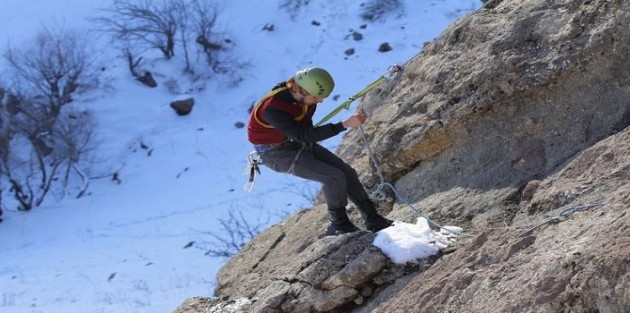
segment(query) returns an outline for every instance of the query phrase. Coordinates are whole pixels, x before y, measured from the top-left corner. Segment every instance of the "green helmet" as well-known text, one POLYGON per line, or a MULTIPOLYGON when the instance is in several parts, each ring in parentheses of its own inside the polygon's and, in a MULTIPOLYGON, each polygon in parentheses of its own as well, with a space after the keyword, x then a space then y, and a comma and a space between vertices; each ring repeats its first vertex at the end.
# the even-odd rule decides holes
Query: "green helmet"
POLYGON ((325 70, 321 68, 307 68, 300 70, 295 74, 295 78, 297 85, 301 87, 311 94, 312 96, 320 98, 324 98, 328 97, 334 88, 334 82, 330 74, 325 70))

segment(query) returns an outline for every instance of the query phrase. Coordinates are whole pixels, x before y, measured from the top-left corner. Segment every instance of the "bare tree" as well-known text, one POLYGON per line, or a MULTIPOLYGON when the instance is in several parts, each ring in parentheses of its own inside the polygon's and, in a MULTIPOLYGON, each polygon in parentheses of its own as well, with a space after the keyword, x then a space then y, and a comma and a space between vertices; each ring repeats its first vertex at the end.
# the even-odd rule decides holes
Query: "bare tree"
MULTIPOLYGON (((9 106, 8 101, 2 101, 7 93, 3 90, 3 99, 0 99, 1 108, 0 109, 0 120, 1 124, 0 131, 0 181, 3 189, 6 182, 10 187, 9 191, 19 203, 18 209, 23 210, 30 210, 32 207, 32 193, 27 188, 23 188, 19 178, 16 177, 20 171, 21 166, 24 162, 11 153, 11 143, 15 141, 16 134, 19 130, 15 129, 16 112, 10 113, 8 109, 9 106)), ((18 106, 20 101, 17 97, 13 96, 11 101, 18 103, 14 106, 18 106)))
MULTIPOLYGON (((188 16, 194 11, 189 9, 189 5, 188 1, 184 0, 171 0, 171 5, 173 9, 173 15, 177 21, 179 30, 179 36, 186 66, 185 65, 184 72, 189 73, 194 73, 193 67, 191 63, 189 49, 189 41, 190 34, 189 30, 188 16)), ((192 1, 196 3, 196 0, 192 1)))
POLYGON ((207 62, 211 66, 218 61, 216 55, 216 53, 224 48, 222 44, 217 39, 219 32, 216 31, 216 27, 217 19, 222 8, 215 4, 211 4, 206 1, 193 0, 190 4, 191 9, 189 15, 196 37, 195 42, 200 45, 203 52, 206 56, 207 62))
MULTIPOLYGON (((62 106, 73 101, 72 96, 78 92, 80 88, 87 89, 91 88, 90 80, 95 78, 97 71, 93 51, 89 50, 90 45, 85 38, 76 33, 66 31, 56 28, 46 28, 38 34, 33 44, 23 48, 10 47, 4 55, 10 66, 10 70, 16 77, 16 82, 20 89, 19 93, 32 95, 42 99, 43 105, 47 106, 52 120, 58 116, 62 106)), ((46 129, 52 127, 48 122, 46 129)))
POLYGON ((147 0, 136 1, 126 0, 114 0, 110 8, 100 9, 104 13, 101 17, 94 18, 94 21, 102 25, 104 31, 112 34, 115 40, 128 40, 135 45, 145 45, 152 49, 159 49, 165 58, 170 59, 175 55, 175 37, 179 26, 178 19, 179 13, 171 0, 161 0, 157 1, 147 0))
POLYGON ((80 182, 79 190, 75 196, 79 197, 84 194, 89 184, 88 177, 82 168, 89 167, 89 158, 96 146, 94 121, 92 115, 87 111, 80 112, 76 111, 64 110, 54 121, 50 131, 43 131, 38 121, 44 120, 47 113, 44 106, 35 102, 24 100, 21 104, 20 114, 15 115, 11 122, 12 139, 0 150, 2 157, 0 171, 3 180, 8 181, 13 198, 19 203, 18 210, 28 211, 42 203, 51 190, 53 184, 58 183, 62 196, 68 188, 72 173, 76 174, 80 182))
POLYGON ((3 201, 3 192, 5 184, 2 178, 5 176, 3 173, 4 164, 7 157, 9 141, 10 141, 11 133, 9 127, 8 128, 10 115, 8 110, 6 108, 5 98, 7 94, 5 89, 0 86, 0 221, 2 221, 4 203, 3 201))
POLYGON ((11 112, 7 109, 9 101, 4 99, 9 98, 5 89, 0 86, 0 162, 5 159, 8 152, 8 148, 12 135, 11 129, 9 128, 11 116, 12 116, 11 112))
POLYGON ((137 78, 141 76, 138 70, 138 68, 142 60, 142 57, 138 57, 133 51, 131 47, 123 47, 125 48, 121 48, 121 49, 126 60, 128 65, 129 70, 133 77, 137 78))
POLYGON ((90 126, 84 118, 71 124, 71 132, 64 130, 68 117, 62 114, 62 108, 73 101, 73 97, 80 92, 93 88, 98 72, 93 53, 88 50, 89 44, 78 34, 56 29, 46 28, 36 38, 35 42, 20 49, 11 46, 4 55, 9 64, 9 73, 14 79, 14 90, 7 104, 7 114, 3 113, 3 122, 7 122, 5 131, 0 132, 0 160, 0 178, 10 186, 9 191, 18 203, 18 209, 27 211, 41 204, 53 185, 58 180, 57 175, 63 164, 70 168, 75 167, 81 155, 87 151, 88 142, 92 139, 90 126))
POLYGON ((71 179, 71 173, 77 174, 81 181, 77 197, 84 195, 89 185, 89 179, 82 168, 88 168, 90 163, 88 158, 95 149, 98 142, 95 137, 96 122, 90 111, 67 110, 69 111, 58 118, 52 133, 54 140, 54 153, 58 155, 54 159, 64 159, 65 169, 61 182, 63 183, 63 190, 67 190, 71 179))
POLYGON ((20 112, 11 121, 10 127, 14 133, 9 144, 7 156, 3 163, 2 172, 6 177, 11 187, 10 191, 19 204, 18 210, 28 211, 42 203, 51 186, 54 177, 63 161, 52 154, 53 150, 50 140, 50 132, 54 124, 54 119, 50 118, 47 106, 24 100, 20 104, 20 112))

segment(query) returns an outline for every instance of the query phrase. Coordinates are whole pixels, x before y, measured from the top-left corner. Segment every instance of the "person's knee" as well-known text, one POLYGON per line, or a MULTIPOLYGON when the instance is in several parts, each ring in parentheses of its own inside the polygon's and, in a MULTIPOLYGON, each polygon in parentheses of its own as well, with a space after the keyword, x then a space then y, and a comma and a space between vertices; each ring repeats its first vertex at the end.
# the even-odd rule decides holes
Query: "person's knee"
POLYGON ((358 177, 358 172, 348 164, 344 164, 346 165, 342 168, 342 170, 347 178, 350 179, 354 177, 358 177))
POLYGON ((324 180, 323 183, 325 185, 336 188, 345 188, 346 184, 346 175, 341 171, 335 171, 337 172, 332 172, 327 175, 324 180))
POLYGON ((354 168, 350 167, 349 176, 350 176, 354 177, 358 179, 358 174, 356 170, 354 168))

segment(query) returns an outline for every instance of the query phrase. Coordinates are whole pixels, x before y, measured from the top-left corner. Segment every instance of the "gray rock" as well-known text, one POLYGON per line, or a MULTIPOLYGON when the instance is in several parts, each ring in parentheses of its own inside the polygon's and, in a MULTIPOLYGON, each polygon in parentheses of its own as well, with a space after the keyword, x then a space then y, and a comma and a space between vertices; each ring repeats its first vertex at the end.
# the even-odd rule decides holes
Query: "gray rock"
POLYGON ((170 103, 170 107, 174 109, 177 115, 182 116, 188 115, 191 112, 195 102, 193 98, 188 98, 186 99, 174 101, 170 103))
MULTIPOLYGON (((630 312, 630 221, 627 214, 630 201, 630 105, 630 2, 617 0, 565 1, 527 0, 487 1, 485 7, 456 21, 437 39, 404 66, 404 73, 366 94, 361 104, 371 117, 363 127, 386 178, 404 199, 394 199, 390 193, 379 209, 398 221, 414 222, 418 214, 409 205, 438 222, 463 227, 474 238, 460 238, 448 252, 416 264, 398 265, 391 263, 371 243, 375 235, 367 232, 319 238, 327 222, 324 204, 298 213, 261 233, 219 271, 216 292, 223 304, 245 298, 256 302, 251 312, 558 312, 630 312), (581 204, 596 202, 604 205, 579 211, 550 223, 544 222, 581 204)), ((348 131, 337 153, 355 168, 366 186, 372 189, 383 186, 357 131, 348 131)), ((358 212, 351 210, 350 218, 360 226, 358 212)))

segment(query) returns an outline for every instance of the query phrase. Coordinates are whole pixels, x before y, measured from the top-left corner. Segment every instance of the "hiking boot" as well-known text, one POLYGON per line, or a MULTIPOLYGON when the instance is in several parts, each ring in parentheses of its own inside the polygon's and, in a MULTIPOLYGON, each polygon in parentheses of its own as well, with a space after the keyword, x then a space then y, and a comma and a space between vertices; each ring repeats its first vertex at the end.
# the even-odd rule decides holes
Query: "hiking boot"
POLYGON ((357 206, 360 211, 364 221, 365 226, 369 231, 373 232, 377 232, 385 228, 389 227, 393 225, 393 221, 385 218, 378 213, 374 204, 371 200, 368 199, 363 201, 356 203, 357 206))
POLYGON ((333 235, 337 235, 359 231, 360 229, 353 224, 349 219, 346 212, 345 208, 341 210, 330 210, 328 211, 330 223, 326 229, 325 234, 326 236, 333 235))
POLYGON ((372 217, 365 222, 365 225, 368 230, 374 233, 391 226, 393 225, 393 221, 385 218, 380 215, 377 215, 372 217))
POLYGON ((325 234, 326 236, 335 235, 339 235, 347 233, 355 232, 360 230, 359 228, 355 226, 352 222, 348 222, 340 224, 334 224, 331 222, 326 229, 325 234))

